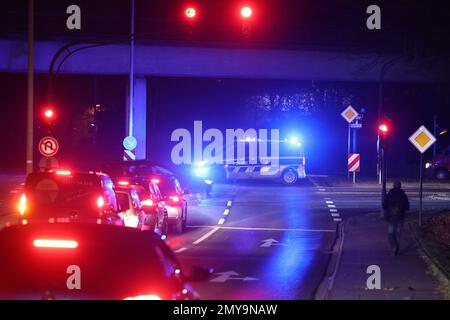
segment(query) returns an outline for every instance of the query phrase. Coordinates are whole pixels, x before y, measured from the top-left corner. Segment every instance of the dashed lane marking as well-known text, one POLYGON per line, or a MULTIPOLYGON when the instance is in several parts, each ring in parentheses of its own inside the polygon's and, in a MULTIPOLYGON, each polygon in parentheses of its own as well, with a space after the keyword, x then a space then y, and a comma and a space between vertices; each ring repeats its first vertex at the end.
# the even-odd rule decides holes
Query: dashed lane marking
POLYGON ((184 247, 183 247, 181 248, 180 248, 174 251, 176 253, 180 253, 188 249, 184 247))

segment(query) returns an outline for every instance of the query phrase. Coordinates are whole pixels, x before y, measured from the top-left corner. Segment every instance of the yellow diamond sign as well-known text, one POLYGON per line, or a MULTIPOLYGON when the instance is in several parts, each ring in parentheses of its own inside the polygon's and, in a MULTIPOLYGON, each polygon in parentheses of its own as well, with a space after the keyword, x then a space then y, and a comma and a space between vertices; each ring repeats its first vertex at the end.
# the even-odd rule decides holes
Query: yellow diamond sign
POLYGON ((436 139, 425 126, 421 126, 420 128, 409 137, 409 141, 422 153, 424 153, 429 147, 435 143, 436 139))
POLYGON ((341 114, 342 117, 349 123, 350 123, 359 115, 357 111, 351 106, 348 106, 341 114))

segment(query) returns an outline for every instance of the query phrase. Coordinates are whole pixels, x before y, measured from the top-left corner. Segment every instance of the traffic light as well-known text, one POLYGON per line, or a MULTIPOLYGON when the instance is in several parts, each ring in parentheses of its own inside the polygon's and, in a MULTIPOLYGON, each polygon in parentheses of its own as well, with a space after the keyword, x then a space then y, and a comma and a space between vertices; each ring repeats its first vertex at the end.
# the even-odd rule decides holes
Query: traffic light
POLYGON ((55 110, 53 106, 49 105, 47 106, 45 106, 43 110, 43 116, 44 120, 48 123, 50 123, 54 120, 55 116, 55 110))
POLYGON ((390 124, 388 120, 387 120, 380 123, 378 129, 380 145, 381 148, 386 149, 388 145, 388 139, 390 131, 390 124))
POLYGON ((250 18, 252 14, 252 10, 251 7, 247 6, 243 6, 245 7, 242 7, 240 12, 242 17, 246 19, 250 18))
POLYGON ((195 17, 196 19, 197 12, 195 8, 193 7, 186 7, 184 13, 186 18, 190 20, 194 19, 195 17))

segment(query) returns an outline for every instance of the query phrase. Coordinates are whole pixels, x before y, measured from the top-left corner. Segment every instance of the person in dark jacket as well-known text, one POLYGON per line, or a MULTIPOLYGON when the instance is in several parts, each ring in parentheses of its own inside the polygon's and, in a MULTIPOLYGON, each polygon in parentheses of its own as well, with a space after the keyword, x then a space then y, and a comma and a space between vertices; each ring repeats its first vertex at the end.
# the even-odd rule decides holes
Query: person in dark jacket
POLYGON ((383 207, 386 219, 388 223, 388 237, 393 256, 399 254, 399 244, 404 221, 406 211, 410 210, 409 209, 409 202, 408 198, 403 189, 401 189, 401 181, 394 181, 393 187, 385 197, 383 203, 383 207))

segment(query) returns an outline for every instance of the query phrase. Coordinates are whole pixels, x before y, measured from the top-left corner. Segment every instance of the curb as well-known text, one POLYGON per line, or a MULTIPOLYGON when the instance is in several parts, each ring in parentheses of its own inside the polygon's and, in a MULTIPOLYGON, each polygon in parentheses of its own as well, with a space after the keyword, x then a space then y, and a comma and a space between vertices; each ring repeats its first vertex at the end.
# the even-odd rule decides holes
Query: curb
POLYGON ((328 265, 323 278, 317 287, 313 295, 313 300, 327 300, 330 293, 333 288, 334 283, 340 264, 345 235, 345 219, 344 222, 338 224, 337 228, 335 241, 332 246, 332 250, 333 252, 329 260, 328 265))
POLYGON ((441 277, 447 279, 450 283, 450 275, 446 273, 444 269, 440 263, 430 254, 429 253, 425 246, 420 239, 417 233, 417 230, 410 224, 412 223, 408 223, 408 227, 411 232, 412 236, 422 254, 426 256, 429 262, 437 271, 441 277))

